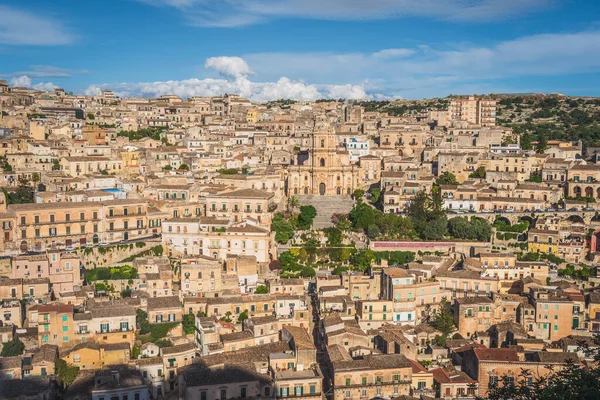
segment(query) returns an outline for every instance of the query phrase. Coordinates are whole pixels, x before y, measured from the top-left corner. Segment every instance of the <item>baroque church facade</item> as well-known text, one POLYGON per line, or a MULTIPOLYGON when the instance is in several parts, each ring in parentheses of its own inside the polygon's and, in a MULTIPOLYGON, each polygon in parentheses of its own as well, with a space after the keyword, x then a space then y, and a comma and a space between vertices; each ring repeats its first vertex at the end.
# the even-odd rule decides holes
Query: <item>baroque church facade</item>
POLYGON ((361 187, 360 180, 361 173, 359 165, 350 162, 349 153, 344 149, 338 149, 335 129, 325 120, 319 117, 315 122, 312 138, 312 143, 309 149, 309 157, 301 164, 289 165, 286 186, 288 196, 297 195, 330 196, 350 195, 357 189, 361 187))

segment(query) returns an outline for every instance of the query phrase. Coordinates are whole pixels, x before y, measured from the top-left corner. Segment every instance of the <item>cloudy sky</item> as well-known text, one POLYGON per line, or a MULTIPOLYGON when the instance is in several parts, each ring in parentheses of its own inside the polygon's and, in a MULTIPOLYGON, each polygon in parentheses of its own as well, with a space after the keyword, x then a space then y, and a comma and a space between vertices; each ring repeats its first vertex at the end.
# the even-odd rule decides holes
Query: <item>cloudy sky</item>
POLYGON ((521 92, 560 92, 566 94, 600 96, 600 1, 594 0, 90 0, 84 1, 0 0, 0 77, 16 85, 48 90, 58 86, 76 93, 94 94, 106 87, 123 96, 155 96, 163 94, 176 94, 182 97, 238 93, 257 101, 285 98, 303 99, 332 98, 374 99, 435 97, 453 94, 521 92))

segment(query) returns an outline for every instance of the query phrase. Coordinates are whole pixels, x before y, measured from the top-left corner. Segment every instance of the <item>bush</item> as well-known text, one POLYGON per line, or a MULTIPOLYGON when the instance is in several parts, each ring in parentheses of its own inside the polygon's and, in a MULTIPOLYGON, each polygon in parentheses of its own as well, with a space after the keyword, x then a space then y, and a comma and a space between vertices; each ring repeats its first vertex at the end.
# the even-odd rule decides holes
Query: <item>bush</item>
POLYGON ((62 359, 58 358, 55 362, 55 373, 60 379, 67 388, 73 383, 77 376, 79 371, 79 367, 69 365, 62 359))
POLYGON ((24 353, 25 345, 17 337, 13 337, 13 339, 3 344, 2 350, 0 354, 3 357, 11 357, 20 355, 24 353))
POLYGON ((307 278, 313 277, 317 274, 316 273, 313 267, 308 266, 304 266, 306 267, 303 267, 300 273, 301 276, 307 278))
POLYGON ((162 339, 152 342, 155 344, 160 348, 168 347, 172 347, 173 345, 172 341, 168 339, 162 339))
POLYGON ((266 286, 262 285, 261 285, 257 287, 255 291, 255 294, 268 294, 268 290, 266 286))
POLYGON ((194 334, 195 330, 195 316, 192 314, 185 314, 183 317, 183 323, 182 321, 183 330, 184 334, 194 334))

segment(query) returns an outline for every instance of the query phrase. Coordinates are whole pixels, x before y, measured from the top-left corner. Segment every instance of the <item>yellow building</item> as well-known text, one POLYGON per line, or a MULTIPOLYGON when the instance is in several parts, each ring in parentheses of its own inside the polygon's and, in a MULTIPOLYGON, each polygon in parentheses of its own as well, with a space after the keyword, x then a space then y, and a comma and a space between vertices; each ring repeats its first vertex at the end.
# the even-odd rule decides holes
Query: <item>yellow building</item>
POLYGON ((115 365, 120 365, 128 363, 130 359, 130 347, 129 343, 99 344, 89 342, 85 342, 77 345, 63 353, 61 358, 69 364, 79 367, 81 370, 100 369, 106 366, 115 365))
POLYGON ((74 309, 73 305, 61 304, 53 304, 49 305, 42 305, 38 306, 38 336, 39 346, 47 344, 52 344, 56 345, 60 348, 68 348, 74 344, 73 319, 73 313, 74 309))
POLYGON ((102 242, 114 243, 123 240, 128 240, 148 237, 152 235, 148 228, 147 217, 147 202, 137 200, 110 200, 99 202, 70 202, 22 204, 16 204, 8 206, 8 213, 14 215, 13 241, 12 246, 5 242, 5 249, 11 248, 23 252, 30 250, 39 251, 50 249, 62 248, 102 242))
POLYGON ((554 230, 545 230, 531 229, 528 234, 528 252, 539 253, 552 254, 558 256, 559 252, 559 232, 554 230))

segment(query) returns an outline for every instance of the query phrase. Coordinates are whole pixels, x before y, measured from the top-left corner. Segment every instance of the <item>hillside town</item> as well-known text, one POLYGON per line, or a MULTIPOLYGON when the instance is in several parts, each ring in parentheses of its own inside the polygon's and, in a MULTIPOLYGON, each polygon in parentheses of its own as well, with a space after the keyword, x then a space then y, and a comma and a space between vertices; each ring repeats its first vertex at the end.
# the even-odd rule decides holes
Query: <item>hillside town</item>
MULTIPOLYGON (((413 102, 400 100, 382 103, 338 100, 253 102, 240 96, 125 98, 105 89, 95 96, 14 87, 0 80, 0 343, 0 398, 17 400, 286 399, 324 400, 371 399, 485 399, 503 387, 535 385, 571 368, 593 368, 600 324, 600 180, 599 147, 575 138, 559 140, 506 123, 515 107, 513 96, 459 96, 413 102)), ((519 97, 523 103, 569 109, 597 104, 597 99, 532 94, 519 97)))

